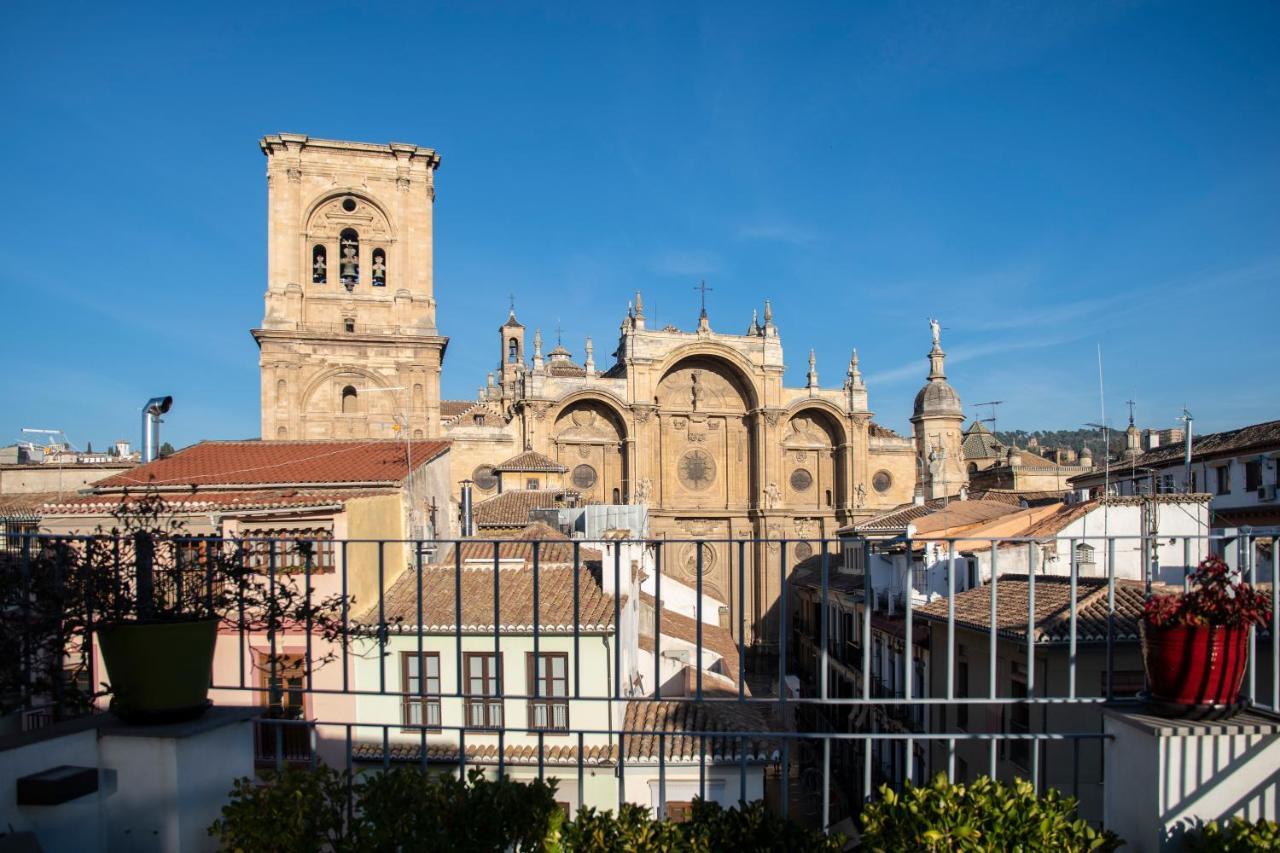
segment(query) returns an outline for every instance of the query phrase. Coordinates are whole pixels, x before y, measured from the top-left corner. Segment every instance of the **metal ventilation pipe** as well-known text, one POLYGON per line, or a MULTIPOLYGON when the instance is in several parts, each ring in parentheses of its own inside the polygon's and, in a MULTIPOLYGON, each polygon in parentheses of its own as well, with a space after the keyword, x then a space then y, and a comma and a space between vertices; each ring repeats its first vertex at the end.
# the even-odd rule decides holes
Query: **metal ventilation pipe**
POLYGON ((173 400, 172 396, 153 397, 142 407, 142 460, 144 464, 153 461, 158 451, 159 443, 159 432, 160 416, 168 412, 172 405, 173 400))
POLYGON ((474 536, 473 501, 473 494, 472 489, 473 481, 465 478, 461 483, 461 537, 469 537, 474 536))

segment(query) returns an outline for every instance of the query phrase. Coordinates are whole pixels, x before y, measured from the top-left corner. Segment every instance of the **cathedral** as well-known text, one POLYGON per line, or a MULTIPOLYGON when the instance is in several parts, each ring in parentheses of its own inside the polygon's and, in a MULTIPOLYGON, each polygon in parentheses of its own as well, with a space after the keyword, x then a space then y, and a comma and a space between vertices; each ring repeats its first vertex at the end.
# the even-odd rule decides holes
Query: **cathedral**
POLYGON ((959 397, 947 381, 936 321, 926 381, 915 400, 910 438, 875 424, 855 349, 840 385, 822 387, 809 350, 807 380, 802 387, 785 387, 782 336, 767 301, 753 317, 729 330, 703 310, 689 329, 648 326, 641 292, 636 294, 622 318, 613 352, 597 361, 593 340, 587 337, 580 361, 558 341, 548 352, 539 330, 529 334, 513 307, 496 328, 495 367, 471 401, 440 400, 440 376, 448 341, 437 329, 432 257, 436 151, 407 144, 374 145, 278 134, 260 140, 268 165, 268 278, 263 325, 252 332, 260 348, 263 439, 449 438, 454 480, 470 479, 480 528, 502 528, 504 511, 524 514, 506 522, 520 527, 530 508, 584 503, 645 504, 651 537, 673 540, 663 551, 663 572, 693 585, 700 575, 704 591, 729 606, 735 624, 740 599, 751 627, 765 624, 780 592, 780 566, 805 560, 840 527, 912 500, 958 493, 968 482, 962 451, 964 417, 959 397), (692 538, 708 540, 699 554, 692 538), (739 591, 739 560, 746 582, 739 591))

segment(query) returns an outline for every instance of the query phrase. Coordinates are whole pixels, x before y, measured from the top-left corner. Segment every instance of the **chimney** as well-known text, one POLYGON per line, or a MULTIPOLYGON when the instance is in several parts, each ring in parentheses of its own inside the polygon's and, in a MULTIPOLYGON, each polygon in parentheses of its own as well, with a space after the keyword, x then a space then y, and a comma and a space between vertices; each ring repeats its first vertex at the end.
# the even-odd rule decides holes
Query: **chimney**
POLYGON ((473 481, 465 478, 461 483, 461 489, 460 496, 461 500, 460 519, 461 534, 464 538, 474 536, 473 499, 472 485, 473 481))
POLYGON ((171 407, 173 400, 172 396, 150 398, 142 409, 142 463, 149 463, 155 459, 159 449, 159 432, 160 416, 166 413, 171 407))

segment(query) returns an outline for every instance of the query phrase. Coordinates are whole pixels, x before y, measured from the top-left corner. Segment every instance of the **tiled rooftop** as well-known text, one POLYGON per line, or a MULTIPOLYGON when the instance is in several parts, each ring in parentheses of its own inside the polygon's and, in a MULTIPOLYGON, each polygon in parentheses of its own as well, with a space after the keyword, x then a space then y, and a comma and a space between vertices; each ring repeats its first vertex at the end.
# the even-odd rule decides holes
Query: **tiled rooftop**
POLYGON ((557 472, 562 473, 567 470, 564 466, 535 451, 529 450, 508 459, 493 468, 495 472, 557 472))
POLYGON ((415 468, 440 456, 450 448, 448 441, 418 441, 408 442, 389 440, 341 441, 250 441, 205 441, 171 455, 101 481, 93 486, 96 491, 153 486, 202 486, 362 484, 398 484, 407 476, 409 461, 415 468))
POLYGON ((530 510, 562 507, 569 505, 569 499, 577 497, 578 493, 571 490, 517 490, 504 492, 475 504, 473 508, 473 516, 476 526, 483 528, 500 528, 525 527, 529 522, 530 510))
MULTIPOLYGON (((1070 579, 1062 576, 1037 576, 1035 580, 1035 642, 1040 643, 1064 643, 1069 641, 1071 592, 1070 579)), ((1027 575, 1002 575, 997 578, 996 627, 998 635, 1007 639, 1026 640, 1028 623, 1029 581, 1027 575)), ((1081 577, 1076 579, 1077 642, 1105 642, 1107 638, 1108 610, 1107 582, 1105 578, 1081 577)), ((1128 641, 1137 641, 1145 588, 1140 581, 1116 580, 1113 639, 1128 641)), ((990 585, 986 584, 954 595, 956 624, 981 631, 990 631, 990 585)), ((946 623, 949 601, 943 597, 915 610, 920 618, 946 623)))

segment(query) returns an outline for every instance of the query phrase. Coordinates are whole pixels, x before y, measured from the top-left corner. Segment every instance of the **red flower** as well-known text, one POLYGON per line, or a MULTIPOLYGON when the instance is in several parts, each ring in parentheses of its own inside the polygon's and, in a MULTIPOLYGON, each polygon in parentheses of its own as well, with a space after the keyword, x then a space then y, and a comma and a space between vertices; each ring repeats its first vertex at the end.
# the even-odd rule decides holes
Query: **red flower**
POLYGON ((1264 626, 1271 620, 1271 603, 1268 595, 1239 579, 1239 574, 1218 557, 1208 557, 1190 575, 1191 588, 1190 592, 1152 596, 1144 605, 1145 622, 1153 627, 1162 628, 1183 625, 1243 626, 1255 625, 1264 626))

